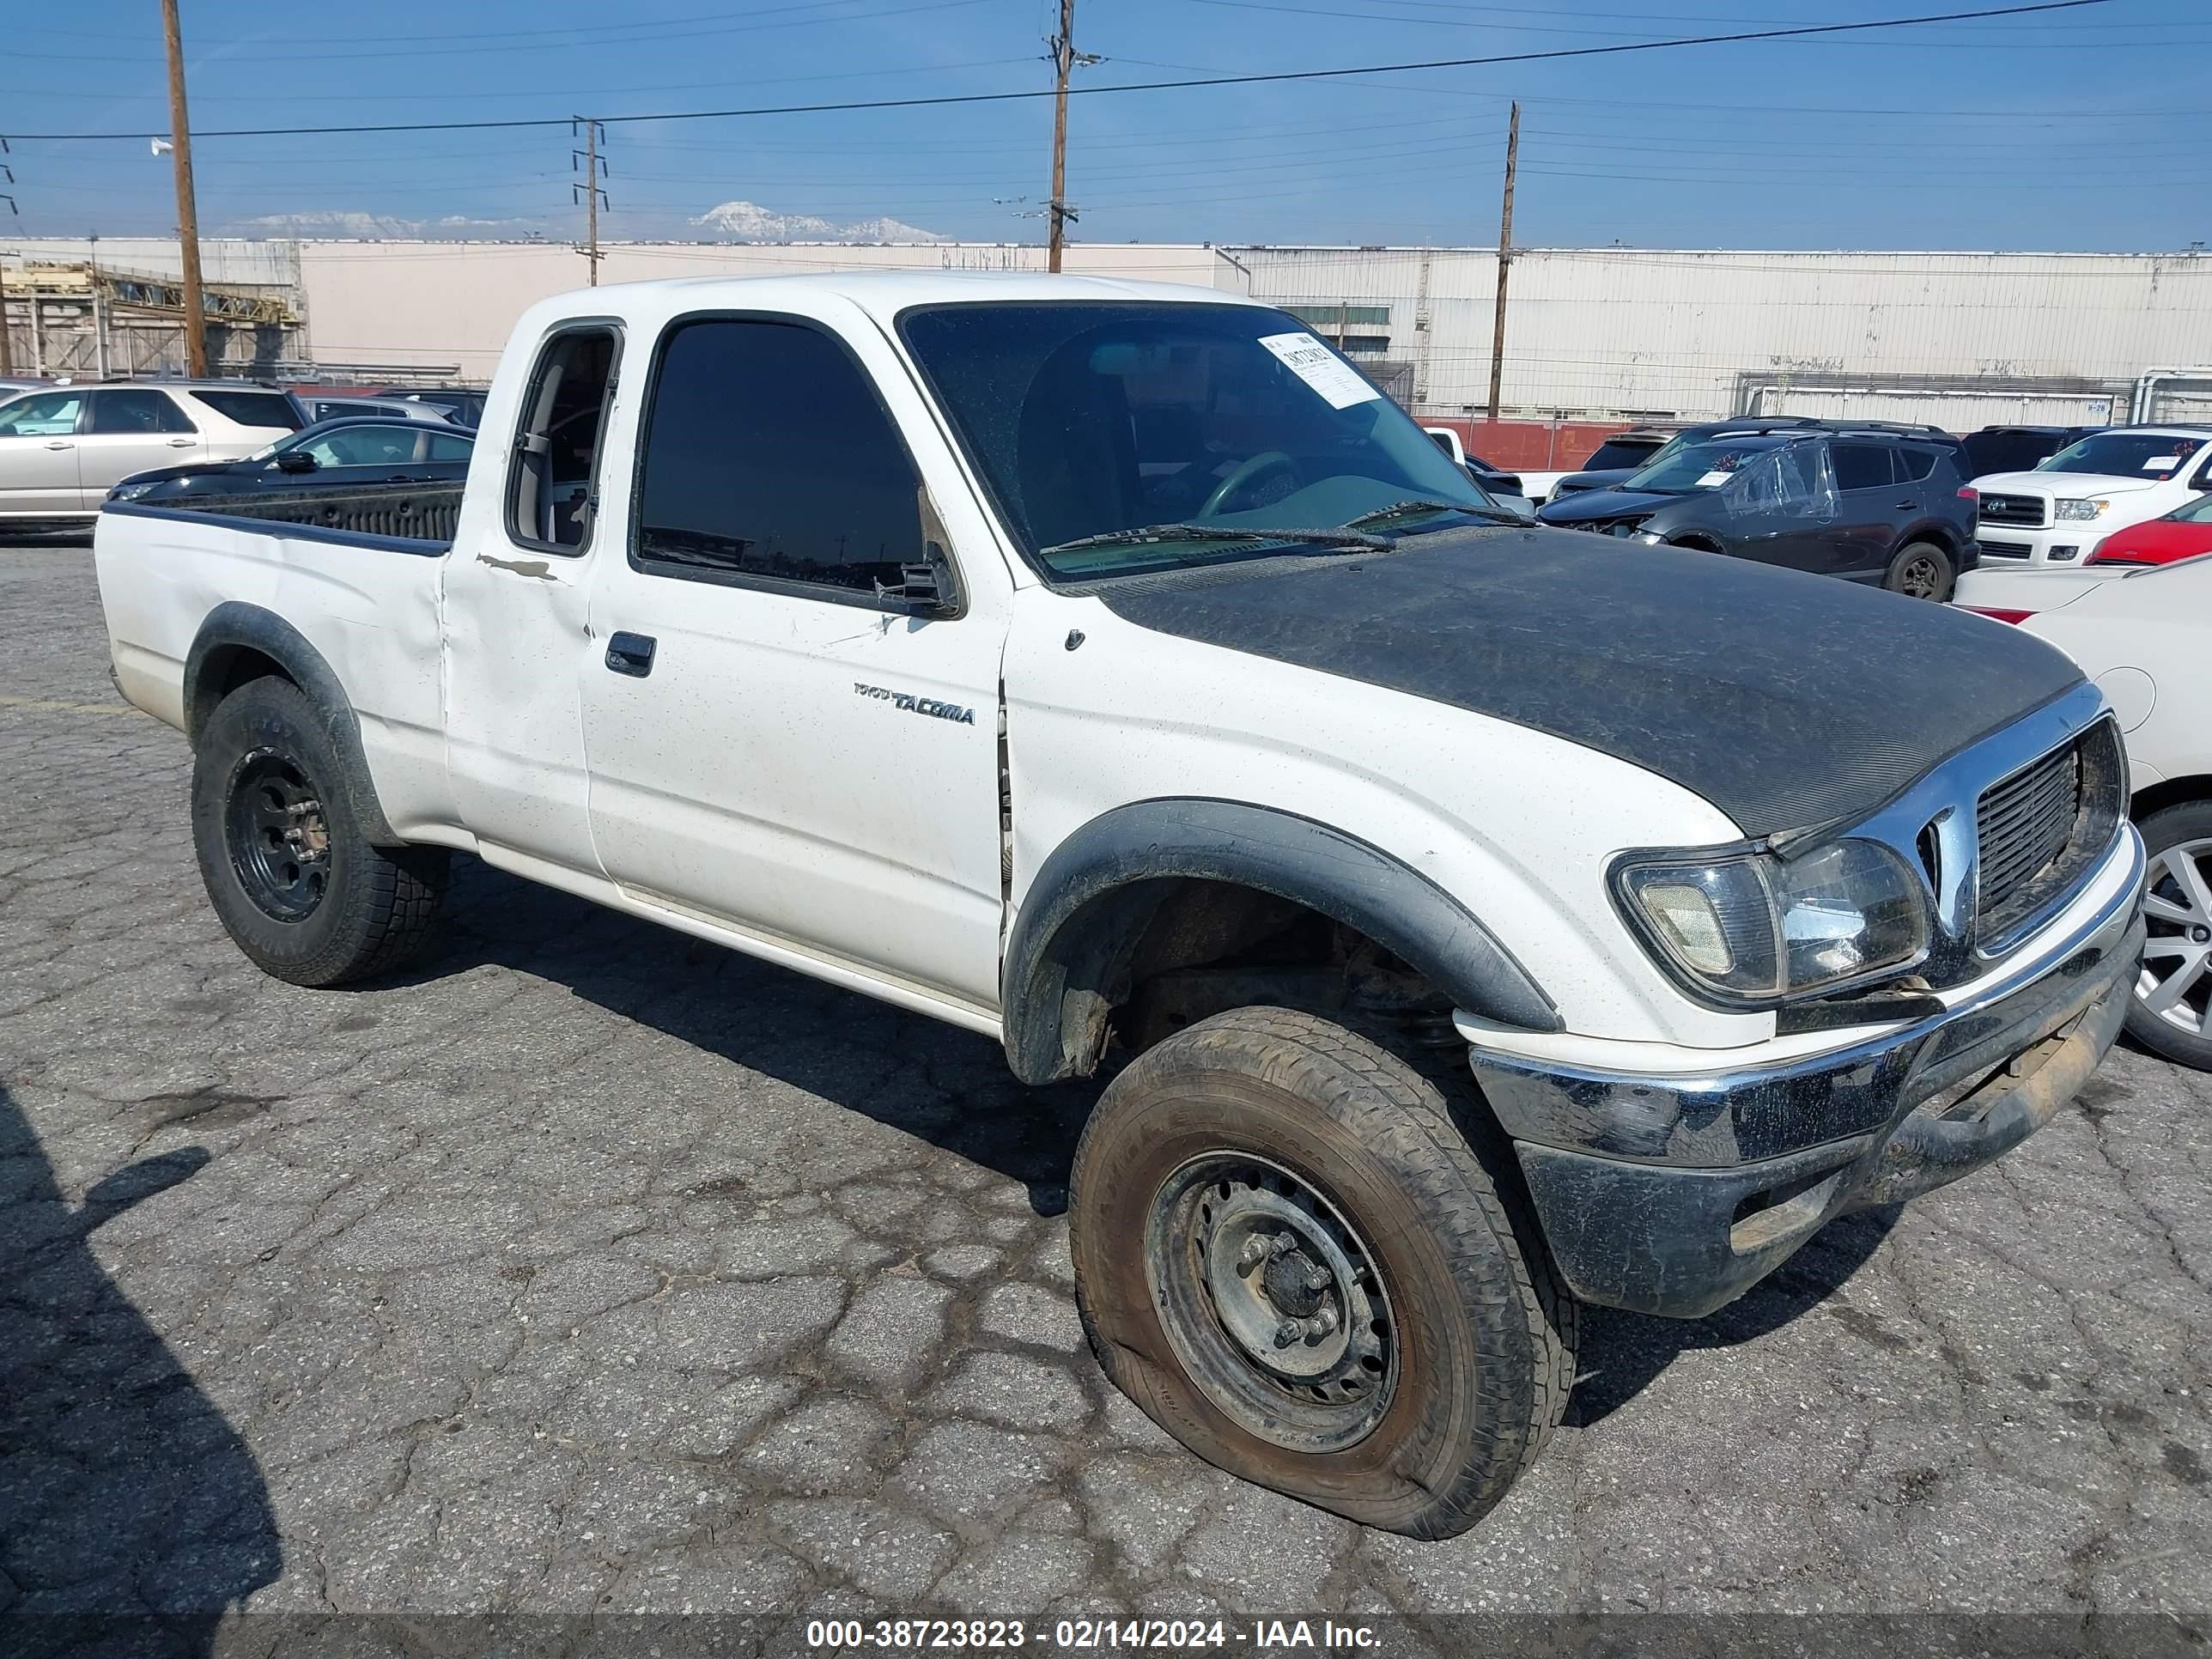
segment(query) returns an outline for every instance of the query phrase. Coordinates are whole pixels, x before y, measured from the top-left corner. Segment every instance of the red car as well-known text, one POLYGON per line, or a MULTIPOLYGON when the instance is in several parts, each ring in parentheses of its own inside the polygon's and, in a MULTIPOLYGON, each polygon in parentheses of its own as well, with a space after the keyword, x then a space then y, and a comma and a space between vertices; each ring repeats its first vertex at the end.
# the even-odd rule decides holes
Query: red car
POLYGON ((2115 532, 2105 538, 2087 562, 2090 564, 2162 565, 2212 551, 2212 495, 2203 496, 2166 515, 2115 532))

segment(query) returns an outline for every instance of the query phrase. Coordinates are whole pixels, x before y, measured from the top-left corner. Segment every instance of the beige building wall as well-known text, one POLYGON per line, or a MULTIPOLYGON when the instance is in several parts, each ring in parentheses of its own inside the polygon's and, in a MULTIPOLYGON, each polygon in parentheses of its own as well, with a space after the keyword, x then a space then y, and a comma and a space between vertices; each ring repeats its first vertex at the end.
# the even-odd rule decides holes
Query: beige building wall
MULTIPOLYGON (((488 379, 517 316, 535 301, 586 286, 586 264, 568 246, 512 243, 302 241, 298 246, 310 352, 319 365, 435 366, 472 381, 488 379)), ((602 283, 709 276, 748 276, 857 270, 1042 270, 1044 250, 1029 246, 963 244, 890 246, 621 244, 606 246, 599 270, 602 283)), ((1242 289, 1238 270, 1208 246, 1132 244, 1071 246, 1064 269, 1077 273, 1242 289)))

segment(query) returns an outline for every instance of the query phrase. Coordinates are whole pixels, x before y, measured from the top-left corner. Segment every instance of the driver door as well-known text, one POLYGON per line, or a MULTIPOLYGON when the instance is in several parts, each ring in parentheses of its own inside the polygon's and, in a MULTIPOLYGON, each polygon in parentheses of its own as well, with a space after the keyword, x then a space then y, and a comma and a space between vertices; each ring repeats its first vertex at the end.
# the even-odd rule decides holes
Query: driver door
POLYGON ((592 834, 606 872, 632 896, 949 994, 984 1014, 996 1006, 1001 905, 999 682, 1012 592, 968 490, 941 445, 911 450, 902 435, 934 430, 910 380, 866 319, 712 314, 676 321, 659 343, 641 431, 635 511, 605 531, 635 539, 600 561, 589 608, 596 656, 583 670, 592 834), (958 565, 957 614, 932 614, 882 592, 927 563, 931 544, 958 565))

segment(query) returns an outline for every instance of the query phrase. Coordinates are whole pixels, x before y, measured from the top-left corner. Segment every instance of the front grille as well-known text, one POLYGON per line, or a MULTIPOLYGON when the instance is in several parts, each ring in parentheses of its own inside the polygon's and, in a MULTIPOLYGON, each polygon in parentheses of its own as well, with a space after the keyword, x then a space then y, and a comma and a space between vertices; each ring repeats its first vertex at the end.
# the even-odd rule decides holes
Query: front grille
POLYGON ((2028 544, 1977 538, 1977 545, 1984 556, 2027 560, 2032 556, 2032 546, 2028 544))
POLYGON ((1993 785, 1982 794, 1977 806, 1978 941, 1985 954, 2004 948, 2047 906, 2057 901, 2103 851, 2117 829, 2125 790, 2125 771, 2115 726, 2106 718, 2076 738, 1993 785))
POLYGON ((1978 496, 1978 516, 1981 522, 2025 527, 2043 527, 2046 523, 2047 507, 2045 499, 2040 496, 1984 493, 1978 496))

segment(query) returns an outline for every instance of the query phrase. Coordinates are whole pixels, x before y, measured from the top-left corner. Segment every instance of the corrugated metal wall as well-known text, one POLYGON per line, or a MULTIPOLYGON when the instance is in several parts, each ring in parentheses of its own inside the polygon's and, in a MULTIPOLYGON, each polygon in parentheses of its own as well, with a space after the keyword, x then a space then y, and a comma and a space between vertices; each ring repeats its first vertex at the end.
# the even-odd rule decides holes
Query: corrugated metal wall
MULTIPOLYGON (((1866 387, 1887 376, 1910 376, 1918 394, 1996 386, 2033 397, 2040 382, 2124 384, 2151 366, 2212 359, 2212 258, 2192 255, 1771 252, 1555 249, 1516 253, 1511 269, 1502 403, 1522 414, 1647 416, 1734 414, 1751 386, 1866 387)), ((1389 305, 1391 357, 1415 362, 1425 406, 1443 410, 1486 404, 1492 337, 1495 251, 1240 247, 1230 250, 1257 297, 1309 306, 1389 305)), ((2017 417, 2003 407, 1969 422, 2017 417)))
MULTIPOLYGON (((1686 252, 1609 248, 1524 250, 1512 262, 1503 393, 1505 410, 1523 416, 1612 419, 1830 410, 1972 427, 2002 420, 2097 420, 2146 368, 2212 362, 2212 258, 2168 255, 1686 252)), ((489 373, 514 317, 533 300, 582 285, 584 262, 563 244, 215 240, 206 244, 210 278, 295 285, 319 362, 433 366, 478 380, 489 373)), ((1382 308, 1388 323, 1358 322, 1361 360, 1386 365, 1415 406, 1446 414, 1486 406, 1496 253, 1486 249, 1263 247, 1077 243, 1068 250, 1071 271, 1203 284, 1306 308, 1382 308)), ((878 268, 1040 269, 1043 251, 1036 246, 961 244, 892 246, 611 244, 603 280, 878 268)), ((102 262, 151 271, 177 268, 173 240, 116 238, 98 244, 102 262)), ((86 242, 30 240, 14 245, 27 258, 83 258, 86 242)))

